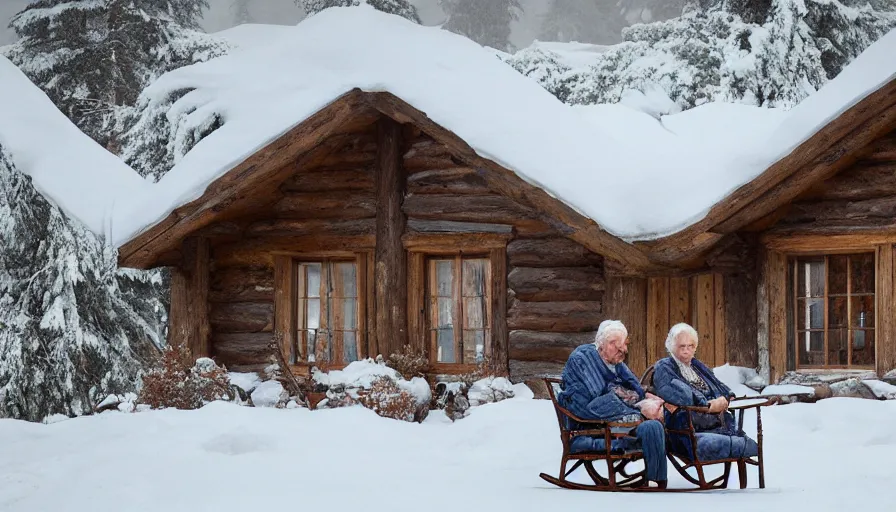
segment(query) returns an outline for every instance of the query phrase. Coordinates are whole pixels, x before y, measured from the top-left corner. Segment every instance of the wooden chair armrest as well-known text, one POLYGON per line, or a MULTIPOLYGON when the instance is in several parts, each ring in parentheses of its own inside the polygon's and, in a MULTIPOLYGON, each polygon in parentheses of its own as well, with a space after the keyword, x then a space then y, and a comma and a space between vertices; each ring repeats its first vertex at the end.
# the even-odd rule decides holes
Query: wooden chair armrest
POLYGON ((735 397, 730 400, 728 410, 743 410, 762 407, 771 405, 772 401, 770 397, 762 396, 749 397, 745 396, 746 397, 735 397), (734 402, 741 401, 746 401, 749 400, 761 400, 758 402, 738 405, 734 402))

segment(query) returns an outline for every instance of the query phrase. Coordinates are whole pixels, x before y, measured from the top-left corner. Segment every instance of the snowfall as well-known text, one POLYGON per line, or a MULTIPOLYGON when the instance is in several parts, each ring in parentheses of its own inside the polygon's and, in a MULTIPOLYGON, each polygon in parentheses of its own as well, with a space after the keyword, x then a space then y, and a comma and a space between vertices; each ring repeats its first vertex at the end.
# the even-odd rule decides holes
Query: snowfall
MULTIPOLYGON (((0 511, 47 511, 66 510, 123 511, 270 510, 288 507, 311 510, 455 511, 463 507, 483 510, 640 510, 646 506, 669 506, 668 510, 695 510, 705 506, 727 511, 790 510, 886 510, 896 499, 896 489, 892 485, 892 462, 896 457, 896 402, 843 398, 769 407, 763 412, 767 487, 758 490, 755 472, 751 472, 749 489, 737 490, 736 477, 731 479, 732 489, 692 494, 623 494, 562 490, 538 478, 539 472, 556 473, 559 468, 560 440, 550 401, 533 399, 529 389, 517 384, 515 398, 475 407, 469 416, 453 423, 436 410, 421 424, 385 419, 359 406, 326 410, 252 408, 216 401, 197 411, 164 410, 129 413, 115 411, 46 424, 0 419, 0 511)), ((670 487, 689 487, 670 467, 670 487)))

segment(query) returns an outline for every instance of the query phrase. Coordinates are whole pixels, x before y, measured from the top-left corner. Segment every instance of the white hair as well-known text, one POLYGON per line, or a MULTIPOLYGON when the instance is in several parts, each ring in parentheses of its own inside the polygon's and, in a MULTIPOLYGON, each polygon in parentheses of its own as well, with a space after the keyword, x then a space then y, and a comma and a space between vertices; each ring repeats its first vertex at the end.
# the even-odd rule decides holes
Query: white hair
POLYGON ((621 321, 617 320, 603 320, 599 326, 595 336, 595 344, 598 348, 604 345, 607 340, 608 335, 613 332, 620 332, 624 337, 628 337, 628 333, 627 329, 621 321))
POLYGON ((670 330, 665 341, 665 346, 669 354, 672 355, 676 346, 678 336, 683 333, 688 334, 693 340, 695 344, 695 347, 699 345, 699 337, 697 331, 690 325, 686 323, 677 323, 670 330))

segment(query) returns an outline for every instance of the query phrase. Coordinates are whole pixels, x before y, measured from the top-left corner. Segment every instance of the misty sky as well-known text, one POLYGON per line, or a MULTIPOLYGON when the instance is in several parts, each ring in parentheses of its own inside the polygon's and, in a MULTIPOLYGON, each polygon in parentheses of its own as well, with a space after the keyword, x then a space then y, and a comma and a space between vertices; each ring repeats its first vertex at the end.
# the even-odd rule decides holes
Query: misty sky
MULTIPOLYGON (((304 13, 295 5, 294 0, 255 0, 249 11, 257 23, 290 24, 299 23, 304 13)), ((544 0, 520 0, 525 12, 523 17, 512 25, 511 43, 521 48, 529 45, 537 34, 540 19, 546 9, 548 2, 544 0)), ((231 27, 233 15, 230 6, 233 0, 209 0, 210 8, 205 14, 202 25, 207 32, 214 32, 231 27)), ((7 27, 10 17, 24 8, 31 0, 0 0, 0 45, 12 43, 16 38, 15 33, 7 27)), ((416 7, 423 23, 427 25, 435 25, 444 21, 444 14, 438 6, 438 0, 410 0, 416 7)))

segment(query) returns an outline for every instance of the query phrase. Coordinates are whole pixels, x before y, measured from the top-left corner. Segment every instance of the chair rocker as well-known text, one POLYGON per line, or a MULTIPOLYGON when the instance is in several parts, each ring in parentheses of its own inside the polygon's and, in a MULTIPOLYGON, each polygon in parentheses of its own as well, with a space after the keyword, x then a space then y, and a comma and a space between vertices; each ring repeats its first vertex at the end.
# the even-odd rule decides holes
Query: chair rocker
MULTIPOLYGON (((557 416, 563 450, 560 469, 559 478, 543 473, 538 476, 546 481, 563 488, 596 491, 628 491, 633 492, 666 491, 671 490, 647 487, 646 468, 633 474, 627 474, 625 467, 629 462, 643 460, 643 453, 639 450, 622 453, 612 452, 612 440, 629 436, 629 432, 641 422, 632 422, 628 423, 587 420, 578 417, 559 405, 553 386, 561 383, 560 379, 544 378, 545 382, 557 416), (578 453, 571 453, 571 441, 578 436, 602 436, 605 444, 604 450, 578 453), (577 483, 567 479, 580 465, 584 467, 594 484, 577 483), (594 462, 604 461, 607 469, 607 476, 602 475, 595 467, 594 462), (569 430, 567 419, 588 428, 578 430, 569 430), (570 461, 575 462, 567 471, 567 466, 570 461)), ((672 489, 672 492, 692 489, 672 489)))
MULTIPOLYGON (((744 418, 747 410, 756 409, 756 421, 758 453, 756 457, 737 457, 714 460, 702 460, 697 453, 697 432, 694 427, 693 412, 710 413, 707 407, 673 405, 687 412, 688 426, 687 430, 674 430, 666 428, 667 446, 671 446, 669 434, 674 434, 688 436, 692 448, 693 458, 667 450, 667 458, 679 474, 688 481, 698 486, 699 490, 720 489, 727 488, 732 463, 737 465, 740 488, 744 490, 747 486, 747 476, 746 465, 758 466, 759 488, 765 488, 765 481, 763 451, 763 435, 761 413, 761 407, 772 404, 768 397, 759 397, 736 397, 731 400, 728 410, 734 411, 739 431, 743 431, 744 418), (722 476, 707 481, 705 467, 723 464, 722 476), (694 475, 688 470, 694 470, 694 475)), ((655 394, 653 383, 654 367, 650 366, 641 379, 642 388, 655 394)), ((724 423, 723 413, 719 413, 720 419, 724 423)))

